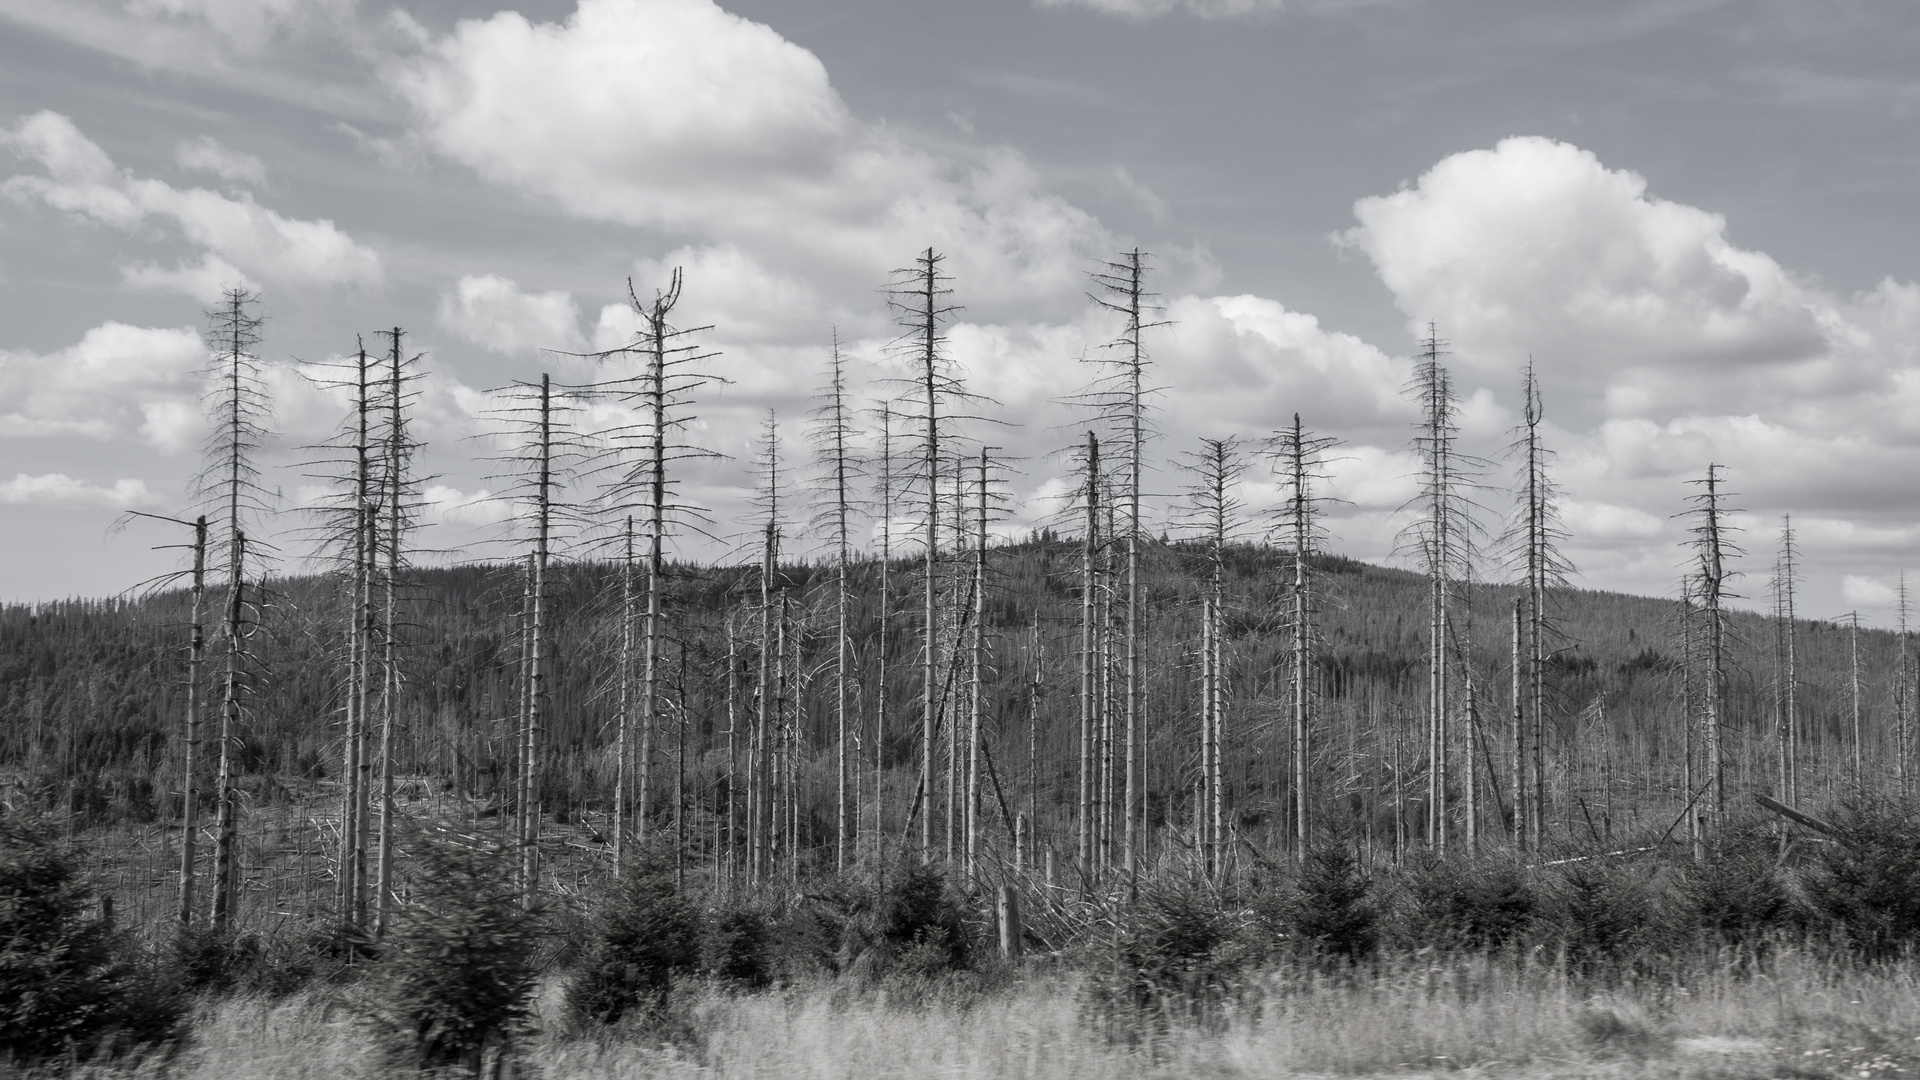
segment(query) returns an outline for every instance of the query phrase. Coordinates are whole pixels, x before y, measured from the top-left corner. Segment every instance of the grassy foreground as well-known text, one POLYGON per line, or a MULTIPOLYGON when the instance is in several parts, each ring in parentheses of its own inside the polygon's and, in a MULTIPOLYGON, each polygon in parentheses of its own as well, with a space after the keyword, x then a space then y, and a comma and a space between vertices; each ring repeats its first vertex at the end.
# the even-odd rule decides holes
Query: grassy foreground
MULTIPOLYGON (((1679 981, 1591 991, 1550 969, 1479 957, 1423 964, 1418 957, 1335 978, 1273 971, 1212 1031, 1140 1022, 1132 1046, 1110 1043, 1081 1022, 1078 976, 1035 969, 1009 974, 990 990, 968 981, 863 986, 825 980, 752 995, 696 990, 683 1002, 684 1032, 673 1045, 621 1026, 584 1035, 565 1031, 557 982, 546 984, 536 1003, 543 1031, 523 1042, 520 1074, 563 1080, 644 1077, 836 1078, 899 1077, 987 1078, 1262 1077, 1333 1075, 1597 1076, 1734 1078, 1920 1076, 1920 982, 1911 963, 1864 967, 1788 951, 1756 971, 1739 965, 1703 966, 1679 981)), ((172 1059, 79 1069, 77 1074, 235 1080, 373 1077, 384 1075, 369 1036, 349 1012, 321 993, 307 992, 279 1003, 242 998, 204 1004, 190 1042, 172 1059)))

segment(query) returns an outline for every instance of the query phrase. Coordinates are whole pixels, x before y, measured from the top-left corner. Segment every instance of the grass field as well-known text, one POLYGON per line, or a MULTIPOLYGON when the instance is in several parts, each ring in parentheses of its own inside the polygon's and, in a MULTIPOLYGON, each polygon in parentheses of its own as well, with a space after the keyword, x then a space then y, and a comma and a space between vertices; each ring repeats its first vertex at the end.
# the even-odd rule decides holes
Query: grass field
MULTIPOLYGON (((1126 1028, 1131 1044, 1106 1040, 1082 1021, 1078 977, 1037 967, 997 974, 986 987, 973 977, 921 984, 818 981, 753 995, 695 990, 682 1005, 682 1037, 667 1045, 632 1027, 577 1034, 560 1022, 558 983, 545 984, 539 998, 541 1027, 523 1041, 521 1074, 563 1080, 640 1077, 817 1078, 943 1077, 1065 1080, 1142 1077, 1425 1076, 1757 1078, 1920 1076, 1920 982, 1912 965, 1857 966, 1788 950, 1763 966, 1708 961, 1659 983, 1586 990, 1550 967, 1482 957, 1427 963, 1413 957, 1333 978, 1277 970, 1266 974, 1214 1031, 1141 1022, 1126 1028)), ((170 1060, 81 1068, 79 1075, 141 1075, 216 1080, 297 1080, 384 1075, 370 1037, 338 999, 311 990, 279 1004, 244 998, 202 1004, 191 1041, 170 1060)))

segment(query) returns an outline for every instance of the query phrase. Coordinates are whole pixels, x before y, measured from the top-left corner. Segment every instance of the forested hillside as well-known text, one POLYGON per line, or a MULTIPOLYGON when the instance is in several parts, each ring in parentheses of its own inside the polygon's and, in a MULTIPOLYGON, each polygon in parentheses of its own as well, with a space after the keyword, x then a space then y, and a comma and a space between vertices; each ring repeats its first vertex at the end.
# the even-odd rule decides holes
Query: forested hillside
MULTIPOLYGON (((180 731, 184 725, 188 596, 178 589, 146 597, 0 608, 0 708, 9 799, 72 814, 76 827, 178 819, 180 731)), ((1680 705, 1678 604, 1670 600, 1557 589, 1548 748, 1553 835, 1673 819, 1688 734, 1680 705)), ((1422 576, 1327 556, 1316 561, 1325 596, 1314 676, 1320 707, 1310 763, 1327 825, 1373 836, 1381 844, 1419 842, 1425 676, 1422 576)), ((1079 544, 1045 534, 989 551, 984 686, 986 752, 1008 814, 1030 814, 1033 843, 1070 852, 1079 740, 1079 544)), ((476 565, 419 571, 407 603, 404 698, 396 771, 489 799, 514 770, 513 727, 521 689, 519 622, 523 576, 517 567, 476 565)), ((707 824, 725 809, 728 729, 745 736, 761 625, 756 567, 674 567, 666 607, 676 631, 664 654, 666 721, 657 737, 650 815, 670 822, 678 804, 707 824), (687 776, 677 798, 672 784, 684 744, 687 776)), ((241 783, 256 801, 340 779, 346 610, 335 578, 306 576, 269 581, 240 755, 241 783)), ((1243 834, 1262 848, 1282 833, 1288 800, 1286 551, 1246 545, 1229 548, 1226 564, 1227 799, 1243 834)), ((619 570, 603 563, 560 567, 552 578, 554 645, 542 791, 551 814, 605 813, 611 799, 619 570)), ((1147 556, 1146 829, 1190 829, 1199 750, 1196 654, 1207 554, 1195 547, 1158 545, 1147 556)), ((902 838, 919 760, 916 624, 896 609, 881 635, 877 564, 855 566, 853 598, 857 829, 902 838), (895 671, 878 700, 882 657, 895 671)), ((834 828, 831 575, 820 566, 782 566, 772 592, 790 645, 775 696, 795 725, 802 858, 828 859, 834 828)), ((1844 625, 1799 624, 1804 800, 1820 803, 1847 789, 1852 748, 1852 637, 1844 625)), ((1463 616, 1482 784, 1481 831, 1504 830, 1512 588, 1474 585, 1463 616)), ((1742 614, 1731 621, 1740 649, 1726 727, 1735 788, 1772 792, 1778 706, 1769 621, 1742 614)), ((1863 630, 1858 637, 1869 783, 1894 781, 1896 635, 1863 630)), ((895 600, 917 566, 893 565, 895 600)))

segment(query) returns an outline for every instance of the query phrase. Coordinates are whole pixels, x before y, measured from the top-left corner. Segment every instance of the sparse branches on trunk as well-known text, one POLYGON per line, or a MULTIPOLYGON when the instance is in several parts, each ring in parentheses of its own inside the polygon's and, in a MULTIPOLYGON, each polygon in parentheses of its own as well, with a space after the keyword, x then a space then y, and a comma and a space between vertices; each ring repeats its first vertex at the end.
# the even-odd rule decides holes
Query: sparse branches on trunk
POLYGON ((861 507, 858 497, 859 483, 865 478, 866 464, 859 451, 843 355, 835 332, 824 385, 817 391, 807 434, 814 453, 814 508, 812 531, 826 539, 833 565, 834 650, 833 685, 835 745, 835 870, 844 871, 854 850, 857 815, 853 803, 858 798, 857 759, 853 756, 854 724, 851 701, 853 654, 851 631, 853 529, 861 507))
POLYGON ((681 462, 718 456, 687 441, 685 434, 698 418, 691 410, 698 391, 723 380, 703 367, 717 355, 701 348, 696 336, 712 327, 679 327, 670 320, 682 294, 683 275, 676 266, 667 287, 643 301, 629 279, 627 296, 641 326, 631 342, 592 355, 603 364, 625 369, 591 388, 593 395, 614 402, 626 412, 624 420, 597 435, 609 452, 599 467, 609 478, 601 503, 623 527, 617 537, 624 559, 631 562, 633 516, 639 513, 644 560, 645 606, 637 636, 634 627, 638 599, 631 569, 623 571, 621 590, 621 650, 617 676, 621 690, 615 737, 615 775, 611 837, 615 875, 623 870, 629 831, 644 839, 651 823, 653 754, 662 702, 662 643, 665 637, 665 556, 668 539, 685 531, 704 532, 705 511, 678 498, 681 462), (640 665, 636 718, 632 667, 640 665), (639 745, 637 766, 632 752, 636 726, 639 745))
POLYGON ((1799 738, 1798 632, 1795 611, 1799 575, 1794 531, 1790 515, 1784 515, 1781 521, 1776 560, 1771 582, 1776 648, 1776 751, 1777 781, 1780 798, 1790 806, 1797 805, 1799 738))
POLYGON ((1196 840, 1207 875, 1221 873, 1226 855, 1224 776, 1223 758, 1228 739, 1225 729, 1226 681, 1225 645, 1226 553, 1229 544, 1243 540, 1246 524, 1240 487, 1249 463, 1239 441, 1231 437, 1222 439, 1202 438, 1200 451, 1188 454, 1182 467, 1191 478, 1185 510, 1185 530, 1202 543, 1207 557, 1207 575, 1202 597, 1199 690, 1198 776, 1193 787, 1196 840))
POLYGON ((1560 490, 1552 475, 1553 451, 1543 443, 1544 401, 1531 362, 1523 377, 1524 416, 1505 452, 1514 467, 1513 512, 1499 541, 1510 569, 1518 574, 1519 645, 1515 652, 1509 731, 1512 797, 1511 832, 1516 844, 1537 851, 1541 842, 1546 798, 1545 745, 1547 700, 1546 665, 1560 634, 1549 608, 1552 590, 1565 588, 1575 569, 1560 550, 1568 535, 1560 515, 1560 490))
POLYGON ((946 257, 928 247, 910 266, 895 271, 888 289, 890 303, 902 332, 892 349, 907 371, 899 381, 904 385, 903 410, 915 415, 913 455, 918 464, 905 485, 916 492, 923 510, 923 540, 921 687, 921 759, 913 813, 919 815, 921 857, 932 854, 936 732, 942 707, 939 634, 941 623, 939 588, 941 482, 957 404, 968 400, 946 351, 946 326, 958 309, 950 303, 952 278, 942 268, 946 257))
POLYGON ((1724 732, 1728 699, 1727 629, 1724 600, 1734 596, 1726 587, 1734 573, 1727 564, 1742 553, 1732 539, 1733 528, 1726 519, 1737 510, 1728 505, 1729 493, 1725 491, 1720 465, 1710 464, 1704 478, 1688 482, 1698 489, 1688 500, 1689 535, 1694 563, 1694 590, 1700 617, 1701 679, 1703 712, 1701 718, 1707 804, 1717 823, 1726 811, 1724 732))
POLYGON ((261 607, 258 596, 250 605, 245 594, 249 555, 258 560, 265 547, 258 537, 249 538, 248 527, 266 511, 266 495, 255 460, 266 438, 270 404, 264 385, 264 364, 254 351, 260 342, 263 320, 257 313, 258 295, 237 287, 226 292, 221 306, 207 313, 210 324, 205 336, 212 358, 205 372, 209 385, 206 401, 213 428, 206 445, 203 468, 194 485, 196 496, 213 511, 216 550, 224 557, 226 582, 221 629, 224 664, 220 692, 222 705, 215 791, 217 819, 211 905, 212 924, 219 929, 228 926, 236 914, 239 807, 235 759, 254 685, 256 658, 248 645, 261 607))
POLYGON ((1482 463, 1458 451, 1458 400, 1450 372, 1442 361, 1445 345, 1431 323, 1407 390, 1421 408, 1412 447, 1421 460, 1419 492, 1408 506, 1418 514, 1400 535, 1398 550, 1412 556, 1429 581, 1428 612, 1428 697, 1426 710, 1427 776, 1427 843, 1434 851, 1445 852, 1450 826, 1450 766, 1456 755, 1451 720, 1453 705, 1450 673, 1457 586, 1471 575, 1476 553, 1476 507, 1469 496, 1482 463))
POLYGON ((781 759, 777 727, 781 719, 776 681, 784 672, 785 608, 783 592, 776 611, 778 557, 784 526, 781 516, 780 436, 776 414, 769 409, 764 425, 758 463, 762 479, 756 501, 762 516, 759 585, 759 642, 754 728, 749 741, 749 882, 757 884, 772 874, 773 842, 781 823, 780 806, 776 803, 778 763, 781 759))
POLYGON ((513 830, 518 859, 517 883, 524 905, 534 905, 539 887, 539 845, 542 816, 539 775, 543 767, 543 749, 548 701, 548 667, 551 661, 549 573, 554 557, 586 523, 581 506, 567 498, 580 461, 590 450, 568 423, 588 388, 558 386, 544 373, 538 383, 519 382, 497 392, 502 403, 496 412, 508 450, 500 459, 515 530, 525 542, 520 711, 515 726, 516 761, 513 830))
POLYGON ((1145 332, 1169 324, 1152 320, 1156 296, 1146 285, 1152 255, 1136 248, 1103 265, 1091 275, 1098 290, 1092 297, 1098 306, 1123 318, 1122 330, 1095 358, 1103 370, 1079 400, 1095 409, 1121 443, 1123 477, 1120 497, 1125 507, 1124 533, 1110 538, 1124 547, 1125 569, 1122 583, 1123 645, 1124 776, 1122 782, 1122 858, 1125 871, 1130 877, 1137 869, 1139 814, 1144 807, 1140 773, 1145 699, 1142 666, 1141 557, 1147 533, 1143 518, 1145 446, 1154 433, 1148 402, 1156 389, 1146 381, 1150 358, 1145 332))
POLYGON ((1280 500, 1274 511, 1274 529, 1289 555, 1292 570, 1289 608, 1290 694, 1293 842, 1296 859, 1305 860, 1314 842, 1312 813, 1314 804, 1313 736, 1316 725, 1313 646, 1317 643, 1319 606, 1312 560, 1321 552, 1326 536, 1321 521, 1328 498, 1320 492, 1326 484, 1326 454, 1338 441, 1307 432, 1297 412, 1290 426, 1269 439, 1268 450, 1278 482, 1280 500))

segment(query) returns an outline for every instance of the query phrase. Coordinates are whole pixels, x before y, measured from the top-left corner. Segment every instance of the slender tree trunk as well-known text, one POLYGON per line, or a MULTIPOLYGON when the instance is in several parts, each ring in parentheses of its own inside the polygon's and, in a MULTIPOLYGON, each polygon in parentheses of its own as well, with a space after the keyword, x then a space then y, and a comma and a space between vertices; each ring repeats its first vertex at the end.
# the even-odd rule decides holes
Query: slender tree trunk
POLYGON ((1094 433, 1089 431, 1087 437, 1086 466, 1087 480, 1085 499, 1087 516, 1082 555, 1082 603, 1080 695, 1080 761, 1078 815, 1078 858, 1084 873, 1094 868, 1096 821, 1093 798, 1097 787, 1094 745, 1098 724, 1097 667, 1098 624, 1096 563, 1099 549, 1100 491, 1099 445, 1094 433))
POLYGON ((205 655, 204 615, 206 561, 209 531, 206 515, 200 515, 195 522, 194 559, 192 575, 190 643, 186 713, 186 733, 183 768, 181 879, 177 919, 184 925, 191 923, 194 899, 196 848, 198 828, 198 774, 200 765, 202 677, 205 655))
POLYGON ((238 794, 234 779, 233 750, 241 728, 241 672, 243 649, 245 535, 235 530, 231 535, 225 630, 227 644, 220 745, 216 785, 217 817, 211 923, 217 929, 226 929, 236 914, 235 866, 238 826, 238 794))
POLYGON ((529 640, 524 730, 522 735, 521 814, 521 870, 524 906, 532 908, 538 891, 539 877, 538 844, 541 821, 539 780, 541 728, 545 709, 546 580, 549 555, 552 495, 552 413, 550 376, 542 374, 539 403, 539 455, 536 491, 536 536, 529 569, 530 593, 529 640))
POLYGON ((1513 794, 1508 832, 1516 849, 1525 849, 1529 838, 1526 824, 1528 817, 1525 766, 1526 750, 1524 741, 1525 719, 1523 694, 1525 669, 1522 652, 1523 632, 1523 598, 1515 596, 1512 615, 1511 661, 1511 703, 1509 733, 1509 772, 1513 794))
MULTIPOLYGON (((614 878, 621 878, 625 865, 625 854, 631 792, 629 787, 632 759, 633 662, 635 647, 636 590, 634 580, 634 519, 628 514, 624 525, 621 571, 621 634, 618 663, 618 689, 614 796, 611 835, 614 878)), ((729 658, 731 664, 732 626, 730 620, 728 626, 729 658)))
POLYGON ((380 764, 381 806, 377 864, 375 934, 384 935, 392 906, 392 858, 394 803, 394 742, 401 688, 401 681, 397 649, 400 551, 403 540, 403 493, 405 486, 405 439, 401 328, 392 329, 388 387, 388 427, 386 441, 386 565, 383 586, 384 610, 382 620, 383 664, 380 764))

